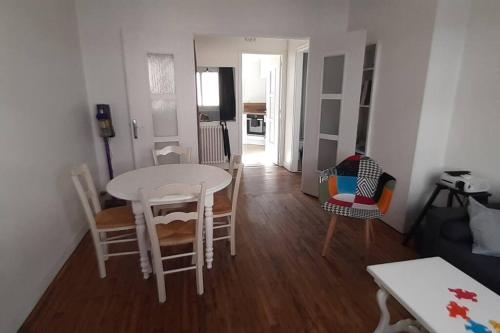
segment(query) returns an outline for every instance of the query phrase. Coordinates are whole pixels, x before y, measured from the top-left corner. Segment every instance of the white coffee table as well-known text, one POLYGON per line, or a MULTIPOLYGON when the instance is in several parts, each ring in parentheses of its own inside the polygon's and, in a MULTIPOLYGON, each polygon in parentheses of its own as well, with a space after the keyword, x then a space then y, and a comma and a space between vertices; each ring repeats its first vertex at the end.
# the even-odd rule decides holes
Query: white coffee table
POLYGON ((463 333, 473 333, 474 331, 464 328, 471 323, 460 317, 453 318, 449 316, 448 306, 450 302, 455 302, 461 306, 465 306, 469 309, 468 316, 471 320, 486 326, 493 333, 497 333, 490 323, 491 319, 500 323, 500 296, 490 290, 444 260, 438 257, 429 258, 369 266, 367 270, 374 277, 375 281, 380 288, 376 295, 381 314, 379 323, 374 333, 410 332, 463 333), (413 315, 416 320, 403 320, 392 325, 386 303, 389 294, 395 298, 405 309, 413 315), (477 303, 467 299, 457 299, 454 294, 448 289, 461 289, 475 292, 477 296, 477 303))
POLYGON ((155 188, 163 185, 175 183, 200 184, 202 182, 206 182, 205 215, 206 255, 207 268, 211 269, 213 258, 213 212, 212 208, 214 200, 213 195, 214 193, 227 187, 231 182, 232 178, 230 174, 224 170, 213 166, 197 164, 171 164, 165 165, 142 168, 127 172, 120 175, 109 182, 106 188, 108 193, 117 198, 127 200, 132 202, 132 207, 135 218, 138 241, 140 256, 140 263, 144 278, 148 278, 152 271, 147 252, 146 229, 144 215, 144 210, 141 203, 138 192, 140 188, 155 188))

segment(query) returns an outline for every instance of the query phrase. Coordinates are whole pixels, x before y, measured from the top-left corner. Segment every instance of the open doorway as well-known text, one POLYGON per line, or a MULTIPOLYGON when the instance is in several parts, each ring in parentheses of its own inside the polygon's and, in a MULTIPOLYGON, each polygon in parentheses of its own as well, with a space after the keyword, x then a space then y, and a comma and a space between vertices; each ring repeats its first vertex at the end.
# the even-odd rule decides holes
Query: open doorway
POLYGON ((297 70, 302 71, 302 62, 298 65, 297 60, 297 52, 302 51, 308 46, 308 39, 290 39, 204 35, 196 35, 194 39, 196 67, 197 97, 198 102, 199 154, 200 163, 216 165, 227 165, 228 158, 224 154, 221 142, 221 126, 226 126, 229 146, 232 155, 241 155, 245 165, 258 166, 278 165, 297 172, 299 149, 299 128, 303 122, 300 105, 304 94, 303 89, 296 90, 297 82, 297 70), (291 160, 295 161, 293 168, 291 160))
POLYGON ((242 160, 245 165, 277 165, 279 162, 279 134, 280 130, 279 117, 281 98, 281 55, 269 54, 261 54, 243 53, 241 61, 242 67, 242 102, 243 106, 242 123, 242 160))

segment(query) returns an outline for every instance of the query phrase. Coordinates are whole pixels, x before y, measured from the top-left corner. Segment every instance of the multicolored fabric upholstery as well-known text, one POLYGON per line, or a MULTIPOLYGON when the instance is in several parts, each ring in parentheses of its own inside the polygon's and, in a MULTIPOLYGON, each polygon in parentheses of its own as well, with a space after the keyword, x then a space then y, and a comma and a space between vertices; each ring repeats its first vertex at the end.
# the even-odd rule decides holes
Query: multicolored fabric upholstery
POLYGON ((369 157, 357 155, 353 155, 341 162, 338 166, 322 171, 320 175, 320 199, 323 209, 334 214, 356 218, 365 219, 380 218, 388 211, 391 201, 396 182, 395 178, 383 172, 379 165, 369 157))

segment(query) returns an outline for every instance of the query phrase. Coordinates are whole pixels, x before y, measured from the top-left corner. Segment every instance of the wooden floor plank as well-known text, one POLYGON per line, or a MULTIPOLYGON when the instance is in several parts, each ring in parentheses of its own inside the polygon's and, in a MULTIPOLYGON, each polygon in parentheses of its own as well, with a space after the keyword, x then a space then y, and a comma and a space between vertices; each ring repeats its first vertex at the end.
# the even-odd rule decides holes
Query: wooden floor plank
MULTIPOLYGON (((237 217, 237 256, 233 258, 229 255, 229 246, 225 241, 215 243, 214 269, 204 271, 205 293, 202 297, 196 294, 195 275, 191 271, 166 276, 167 302, 158 304, 154 277, 144 281, 139 270, 137 256, 111 258, 107 264, 108 277, 100 280, 90 236, 87 234, 22 327, 20 332, 372 332, 378 322, 378 310, 375 299, 376 286, 366 270, 366 265, 415 258, 414 251, 400 245, 402 236, 383 223, 374 223, 376 239, 366 251, 364 244, 364 227, 361 221, 342 219, 338 221, 333 240, 326 257, 321 257, 321 249, 330 218, 320 207, 316 199, 300 192, 300 176, 277 167, 258 167, 244 170, 237 217)), ((389 305, 395 320, 409 315, 393 300, 389 305)))

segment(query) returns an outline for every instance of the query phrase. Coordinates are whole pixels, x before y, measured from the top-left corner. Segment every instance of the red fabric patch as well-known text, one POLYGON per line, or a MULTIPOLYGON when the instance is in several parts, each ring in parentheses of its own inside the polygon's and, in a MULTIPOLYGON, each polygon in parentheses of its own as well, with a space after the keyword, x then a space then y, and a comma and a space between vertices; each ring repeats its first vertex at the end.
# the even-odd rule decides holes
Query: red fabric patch
POLYGON ((356 195, 355 200, 354 202, 357 203, 367 205, 374 205, 377 203, 371 198, 365 197, 356 195))
POLYGON ((351 156, 350 156, 346 159, 349 160, 353 160, 357 161, 361 160, 362 156, 360 155, 353 155, 351 156))
POLYGON ((344 201, 338 200, 334 198, 331 198, 327 201, 330 203, 334 205, 346 207, 352 207, 353 203, 344 201))

